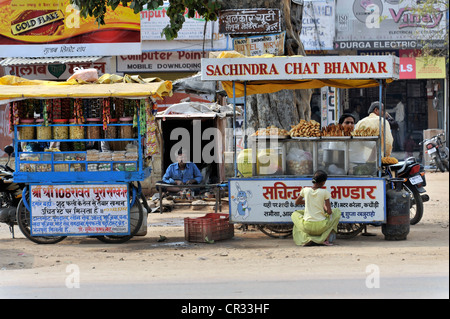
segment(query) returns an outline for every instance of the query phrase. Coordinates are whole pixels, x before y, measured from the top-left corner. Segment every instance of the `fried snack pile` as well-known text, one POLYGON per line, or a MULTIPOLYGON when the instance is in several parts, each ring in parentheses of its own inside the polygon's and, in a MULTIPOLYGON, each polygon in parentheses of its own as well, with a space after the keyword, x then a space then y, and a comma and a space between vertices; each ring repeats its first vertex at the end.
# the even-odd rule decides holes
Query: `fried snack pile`
POLYGON ((382 164, 388 165, 397 164, 398 162, 398 160, 396 158, 392 157, 382 157, 382 164))
POLYGON ((289 135, 292 137, 319 137, 321 136, 320 125, 319 123, 313 120, 309 121, 306 121, 302 119, 298 122, 300 123, 294 126, 291 126, 291 130, 289 131, 289 135))
POLYGON ((351 132, 351 135, 356 136, 378 136, 377 130, 376 128, 372 128, 363 126, 351 132))
POLYGON ((289 132, 287 130, 283 129, 281 129, 273 125, 271 125, 265 129, 261 129, 252 134, 252 136, 288 136, 289 134, 289 132))
POLYGON ((327 137, 340 136, 350 136, 351 134, 351 130, 350 128, 346 128, 342 125, 340 124, 334 125, 336 124, 332 124, 325 127, 323 128, 321 134, 321 136, 327 137))

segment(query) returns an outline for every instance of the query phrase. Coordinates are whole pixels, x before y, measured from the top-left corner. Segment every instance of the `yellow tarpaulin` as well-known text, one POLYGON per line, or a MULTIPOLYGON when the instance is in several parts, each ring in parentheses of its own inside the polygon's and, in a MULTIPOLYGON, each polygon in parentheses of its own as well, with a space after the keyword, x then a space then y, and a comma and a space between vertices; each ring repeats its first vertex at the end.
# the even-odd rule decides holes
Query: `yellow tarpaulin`
POLYGON ((161 98, 172 95, 172 81, 163 81, 157 78, 147 79, 135 79, 141 83, 134 83, 124 82, 126 78, 119 77, 122 82, 118 83, 111 83, 104 77, 102 82, 107 84, 93 83, 85 84, 81 84, 75 81, 58 82, 54 81, 30 80, 14 76, 5 76, 0 78, 0 102, 31 98, 102 98, 109 97, 138 98, 150 96, 157 98, 161 98))
MULTIPOLYGON (((325 86, 329 86, 346 89, 353 88, 365 88, 379 86, 380 83, 374 79, 316 79, 312 80, 286 80, 256 81, 246 81, 246 95, 269 93, 273 93, 285 89, 309 89, 320 88, 325 86)), ((259 56, 246 57, 234 51, 224 51, 217 56, 217 58, 277 58, 277 56, 267 54, 259 56)), ((233 91, 233 81, 221 81, 222 85, 226 92, 228 97, 232 98, 234 96, 233 91)), ((241 97, 245 96, 244 82, 235 81, 235 87, 236 97, 241 97)), ((387 79, 386 82, 389 83, 393 81, 393 79, 387 79)))

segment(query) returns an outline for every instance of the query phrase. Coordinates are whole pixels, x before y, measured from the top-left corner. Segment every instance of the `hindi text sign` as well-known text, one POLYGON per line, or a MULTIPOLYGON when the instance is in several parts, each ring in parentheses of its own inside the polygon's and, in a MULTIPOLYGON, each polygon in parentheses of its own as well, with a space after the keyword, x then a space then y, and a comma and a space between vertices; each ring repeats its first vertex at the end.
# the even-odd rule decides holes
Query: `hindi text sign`
POLYGON ((219 33, 230 34, 239 34, 268 33, 281 32, 280 9, 264 8, 259 9, 237 9, 223 10, 219 12, 219 33))
MULTIPOLYGON (((295 201, 303 187, 312 187, 311 179, 307 178, 279 179, 241 179, 229 179, 230 213, 230 221, 236 223, 253 223, 257 224, 272 223, 291 223, 291 215, 293 211, 304 209, 304 206, 296 206, 295 201)), ((385 180, 377 178, 328 178, 325 187, 331 194, 331 207, 340 209, 342 214, 340 223, 360 223, 381 222, 385 221, 386 214, 385 205, 385 180)))
POLYGON ((128 188, 126 184, 109 184, 105 185, 83 184, 75 184, 71 185, 31 185, 31 236, 90 235, 127 235, 130 233, 129 220, 128 188))

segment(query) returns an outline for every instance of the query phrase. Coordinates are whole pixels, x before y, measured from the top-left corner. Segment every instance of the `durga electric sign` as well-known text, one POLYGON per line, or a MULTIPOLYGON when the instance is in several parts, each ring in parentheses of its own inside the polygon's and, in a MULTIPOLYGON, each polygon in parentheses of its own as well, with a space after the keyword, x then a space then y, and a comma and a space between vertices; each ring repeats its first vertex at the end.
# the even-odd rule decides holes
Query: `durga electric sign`
POLYGON ((261 80, 288 80, 311 79, 382 79, 391 78, 398 79, 399 73, 399 61, 398 57, 392 56, 379 56, 375 57, 359 56, 334 56, 332 57, 287 57, 265 58, 234 58, 212 59, 202 59, 202 80, 240 81, 261 80))

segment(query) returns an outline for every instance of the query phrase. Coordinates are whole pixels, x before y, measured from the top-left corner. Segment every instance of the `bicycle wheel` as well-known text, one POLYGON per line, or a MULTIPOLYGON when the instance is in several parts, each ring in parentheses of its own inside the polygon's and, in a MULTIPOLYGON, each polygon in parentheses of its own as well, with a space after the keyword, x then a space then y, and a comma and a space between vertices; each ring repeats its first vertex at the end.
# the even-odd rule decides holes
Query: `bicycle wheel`
MULTIPOLYGON (((30 212, 26 208, 23 202, 23 199, 21 199, 17 208, 16 215, 17 213, 17 221, 19 228, 24 235, 26 237, 30 240, 38 244, 54 244, 60 242, 68 236, 32 236, 31 233, 30 212)), ((28 201, 29 196, 27 192, 26 197, 28 201)))
POLYGON ((339 223, 337 229, 337 238, 342 239, 348 239, 356 237, 364 228, 365 224, 361 223, 339 223))
POLYGON ((257 225, 258 229, 262 232, 270 237, 277 238, 287 238, 291 236, 292 236, 293 225, 289 224, 259 224, 261 225, 257 225))
POLYGON ((99 240, 106 243, 123 243, 131 239, 139 230, 142 224, 143 220, 143 207, 138 197, 136 197, 133 207, 137 206, 138 210, 132 213, 130 209, 130 234, 121 236, 122 235, 114 235, 94 236, 99 240))

